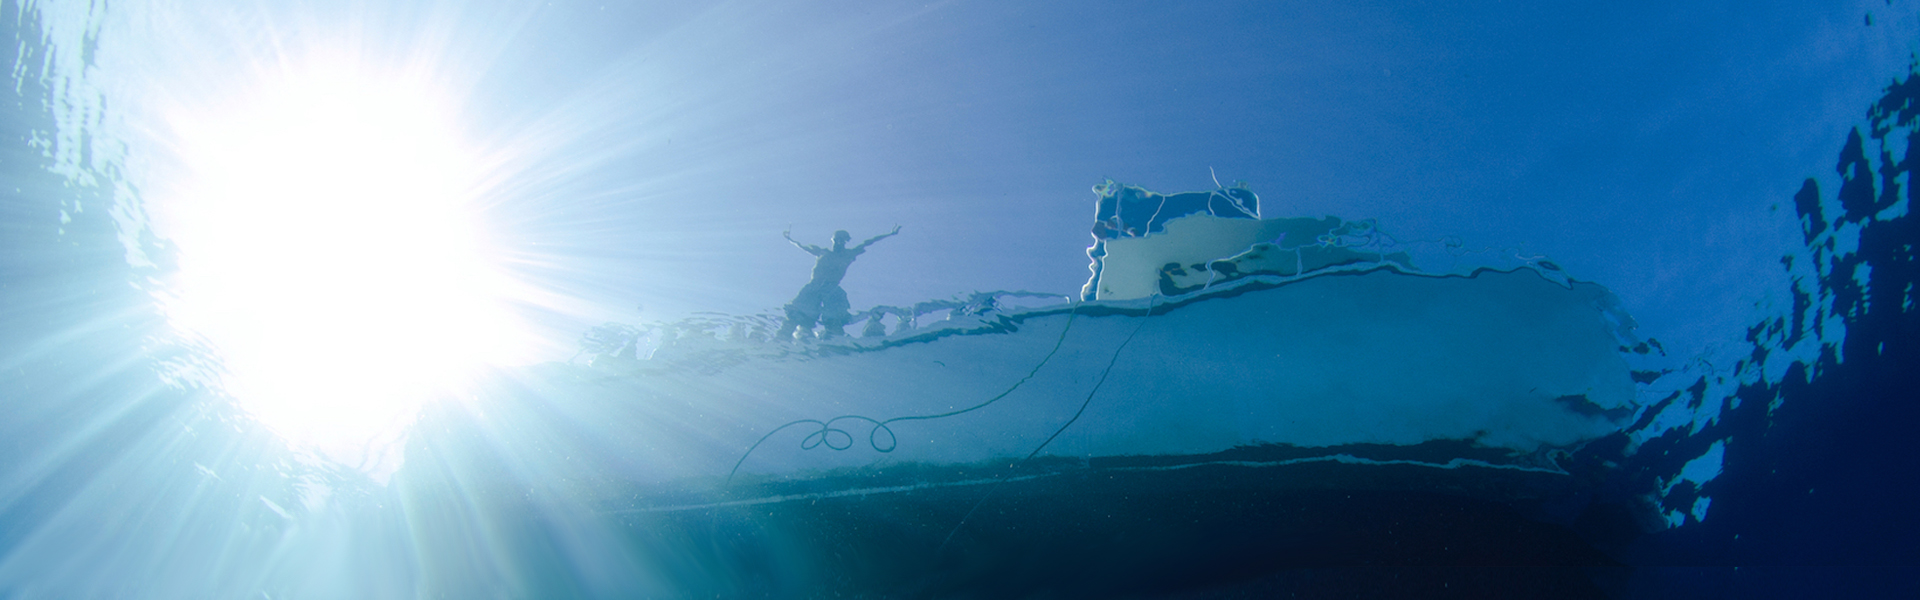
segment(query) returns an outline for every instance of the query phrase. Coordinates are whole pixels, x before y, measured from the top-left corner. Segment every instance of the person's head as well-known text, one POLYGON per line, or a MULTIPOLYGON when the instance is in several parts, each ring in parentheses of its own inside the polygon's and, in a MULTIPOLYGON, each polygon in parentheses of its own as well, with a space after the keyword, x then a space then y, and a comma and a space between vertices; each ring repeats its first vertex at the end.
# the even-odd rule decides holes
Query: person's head
POLYGON ((843 248, 851 238, 851 234, 847 231, 843 230, 839 230, 834 233, 832 237, 833 246, 836 248, 843 248))

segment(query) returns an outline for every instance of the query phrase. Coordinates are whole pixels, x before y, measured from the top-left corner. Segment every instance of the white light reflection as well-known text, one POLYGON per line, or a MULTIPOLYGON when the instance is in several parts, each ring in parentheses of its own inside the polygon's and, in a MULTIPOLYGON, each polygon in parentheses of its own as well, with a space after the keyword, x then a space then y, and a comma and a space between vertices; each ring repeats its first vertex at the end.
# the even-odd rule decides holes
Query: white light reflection
POLYGON ((485 363, 521 361, 530 337, 504 304, 517 290, 491 263, 474 203, 482 175, 478 152, 464 144, 457 122, 458 105, 422 78, 386 72, 348 60, 323 60, 271 71, 235 98, 203 104, 209 111, 171 117, 178 154, 191 176, 178 197, 161 202, 180 253, 178 288, 168 312, 177 324, 210 340, 224 357, 226 390, 258 419, 291 442, 380 477, 398 466, 393 445, 425 401, 457 384, 485 363))

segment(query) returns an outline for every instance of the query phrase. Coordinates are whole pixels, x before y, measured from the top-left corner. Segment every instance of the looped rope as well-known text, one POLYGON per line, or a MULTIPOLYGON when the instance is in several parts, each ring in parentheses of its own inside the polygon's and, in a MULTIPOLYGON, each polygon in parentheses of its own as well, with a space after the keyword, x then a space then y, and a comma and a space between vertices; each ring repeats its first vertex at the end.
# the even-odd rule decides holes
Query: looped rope
POLYGON ((847 415, 824 421, 809 419, 794 421, 775 429, 769 436, 787 427, 806 424, 816 425, 820 428, 803 438, 800 446, 802 450, 810 450, 823 445, 832 450, 846 450, 852 448, 855 438, 850 432, 833 424, 843 420, 858 420, 873 423, 874 427, 869 431, 868 442, 874 450, 885 453, 893 451, 897 446, 897 438, 888 425, 889 421, 876 421, 870 418, 858 415, 847 415), (877 436, 884 431, 888 436, 883 446, 877 436), (844 438, 843 442, 837 443, 833 440, 844 438))
POLYGON ((1076 302, 1070 310, 1067 321, 1053 347, 1027 374, 1004 391, 974 406, 938 414, 906 416, 880 420, 861 415, 845 415, 826 420, 802 419, 789 422, 770 431, 747 449, 729 472, 726 481, 728 485, 749 456, 773 436, 790 427, 811 424, 820 427, 801 440, 800 449, 811 450, 823 446, 836 451, 843 451, 852 448, 855 439, 851 433, 833 425, 842 420, 864 421, 874 424, 868 435, 869 446, 876 451, 889 454, 898 447, 898 438, 889 425, 897 422, 938 419, 955 416, 981 409, 1005 398, 1033 378, 1060 350, 1076 319, 1080 303, 1076 302), (886 442, 883 446, 877 437, 883 430, 886 434, 886 442), (844 443, 834 443, 844 437, 844 443))

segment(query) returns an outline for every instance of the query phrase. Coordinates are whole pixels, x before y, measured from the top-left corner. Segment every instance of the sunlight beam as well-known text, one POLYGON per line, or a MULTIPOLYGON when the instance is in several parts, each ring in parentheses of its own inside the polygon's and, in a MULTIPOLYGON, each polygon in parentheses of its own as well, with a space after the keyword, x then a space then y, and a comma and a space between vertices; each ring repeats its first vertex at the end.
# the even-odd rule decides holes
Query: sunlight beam
POLYGON ((528 342, 527 330, 504 307, 513 286, 490 261, 474 198, 482 175, 475 151, 462 142, 455 104, 417 78, 377 74, 350 64, 322 64, 276 74, 218 109, 173 119, 180 156, 192 179, 181 196, 166 204, 180 253, 178 295, 168 305, 175 323, 210 340, 224 358, 226 390, 256 418, 297 445, 315 448, 353 467, 383 462, 372 449, 397 438, 427 398, 444 392, 487 362, 511 362, 528 342))

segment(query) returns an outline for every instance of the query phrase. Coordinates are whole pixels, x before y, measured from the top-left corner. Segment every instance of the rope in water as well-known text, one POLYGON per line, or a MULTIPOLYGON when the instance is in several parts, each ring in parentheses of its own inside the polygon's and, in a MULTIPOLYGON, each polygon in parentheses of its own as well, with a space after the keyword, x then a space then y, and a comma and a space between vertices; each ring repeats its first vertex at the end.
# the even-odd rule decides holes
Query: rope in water
POLYGON ((802 419, 789 422, 771 430, 747 449, 729 472, 725 482, 728 486, 744 463, 757 449, 775 435, 788 428, 801 425, 815 425, 819 428, 801 441, 801 450, 810 450, 824 445, 831 450, 845 450, 852 447, 854 440, 852 434, 833 425, 844 420, 864 421, 875 424, 869 433, 869 446, 879 452, 888 453, 897 448, 898 440, 889 424, 900 422, 946 418, 978 410, 1002 400, 1033 378, 1060 350, 1076 319, 1080 303, 1076 302, 1068 313, 1068 319, 1053 347, 1027 374, 1004 391, 974 406, 936 414, 897 417, 885 420, 878 420, 862 415, 845 415, 826 420, 802 419), (883 447, 877 436, 884 431, 888 437, 883 447), (836 435, 845 440, 836 444, 836 435))
MULTIPOLYGON (((1152 315, 1154 304, 1150 299, 1146 317, 1136 327, 1115 349, 1103 371, 1075 414, 1058 428, 1045 440, 1038 445, 1025 457, 1008 465, 1009 469, 1034 458, 1078 420, 1086 411, 1114 368, 1121 353, 1144 327, 1152 315)), ((936 556, 943 552, 952 539, 978 509, 986 503, 1007 480, 1000 477, 955 526, 936 551, 936 556)))

